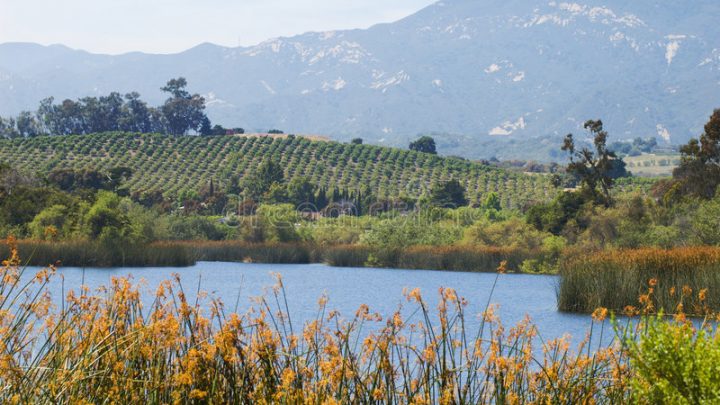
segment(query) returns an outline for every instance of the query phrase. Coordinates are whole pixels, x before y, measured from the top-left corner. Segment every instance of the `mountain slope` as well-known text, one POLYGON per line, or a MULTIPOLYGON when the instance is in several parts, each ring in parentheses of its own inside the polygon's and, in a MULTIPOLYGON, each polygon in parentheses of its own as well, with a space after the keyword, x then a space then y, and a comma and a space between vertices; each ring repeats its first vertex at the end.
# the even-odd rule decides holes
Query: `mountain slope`
POLYGON ((714 107, 720 107, 720 27, 715 21, 720 12, 720 3, 714 0, 698 0, 693 2, 590 0, 578 3, 532 0, 447 0, 432 5, 403 20, 366 29, 308 34, 271 40, 250 48, 226 48, 206 43, 176 55, 129 54, 117 56, 95 55, 58 46, 44 47, 26 44, 0 44, 0 115, 36 107, 38 100, 51 94, 61 98, 136 89, 154 104, 163 100, 158 88, 170 77, 186 75, 193 89, 208 97, 210 117, 227 125, 265 130, 273 126, 302 133, 324 133, 343 140, 358 135, 375 142, 402 145, 422 131, 461 135, 440 137, 441 151, 473 157, 487 157, 478 145, 491 136, 516 138, 557 137, 578 129, 585 119, 602 117, 614 138, 656 136, 677 144, 697 135, 714 107))

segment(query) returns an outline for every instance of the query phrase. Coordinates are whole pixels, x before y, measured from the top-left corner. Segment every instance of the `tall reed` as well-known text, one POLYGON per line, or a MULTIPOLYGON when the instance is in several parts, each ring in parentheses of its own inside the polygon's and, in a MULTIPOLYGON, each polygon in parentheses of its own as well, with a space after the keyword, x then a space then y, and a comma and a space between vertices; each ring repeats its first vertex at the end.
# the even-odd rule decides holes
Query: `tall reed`
POLYGON ((706 298, 701 301, 697 293, 701 291, 720 291, 720 248, 710 247, 687 247, 667 250, 651 248, 643 249, 601 251, 590 254, 578 254, 561 261, 560 270, 561 279, 558 294, 558 306, 563 311, 591 312, 600 306, 620 311, 627 306, 639 307, 648 287, 648 281, 655 280, 653 299, 657 310, 662 310, 666 313, 674 313, 677 309, 678 304, 682 304, 685 312, 703 314, 708 308, 714 311, 720 310, 720 296, 705 294, 706 298))
POLYGON ((177 242, 181 245, 193 250, 198 260, 209 261, 250 262, 277 264, 304 264, 316 261, 315 245, 292 243, 249 243, 238 241, 193 241, 191 242, 177 242))
MULTIPOLYGON (((157 242, 144 245, 130 245, 106 244, 94 241, 83 240, 54 242, 25 240, 17 242, 17 247, 26 265, 41 266, 46 266, 50 264, 60 263, 65 266, 90 267, 142 267, 146 266, 169 267, 180 267, 193 265, 196 259, 194 251, 183 245, 169 242, 157 242)), ((7 257, 9 253, 9 247, 5 244, 0 244, 0 257, 7 257)))
POLYGON ((408 248, 400 252, 397 264, 398 268, 419 269, 430 269, 475 272, 493 272, 504 262, 508 269, 517 271, 524 260, 531 258, 533 253, 520 249, 467 246, 420 246, 408 248))
POLYGON ((442 403, 619 403, 629 397, 628 372, 622 353, 611 347, 592 353, 582 345, 575 353, 563 339, 543 343, 543 356, 535 357, 536 330, 528 319, 506 330, 490 306, 482 315, 482 324, 478 330, 467 329, 466 301, 450 289, 440 289, 437 309, 430 308, 418 289, 407 291, 405 297, 414 314, 404 319, 401 308, 384 318, 363 304, 354 315, 346 319, 326 307, 327 300, 321 297, 316 318, 300 326, 291 321, 281 278, 270 296, 258 298, 256 307, 244 314, 227 314, 219 298, 205 302, 189 300, 178 277, 158 286, 153 304, 145 309, 140 303, 140 290, 126 279, 117 278, 96 296, 85 288, 69 293, 61 309, 52 311, 46 285, 56 269, 48 268, 31 277, 23 277, 16 249, 1 270, 4 282, 0 286, 0 335, 3 349, 0 353, 0 400, 4 403, 276 403, 442 403))
POLYGON ((327 246, 323 246, 318 248, 323 262, 331 266, 344 267, 362 267, 366 265, 371 253, 371 249, 368 247, 360 245, 331 245, 327 246))

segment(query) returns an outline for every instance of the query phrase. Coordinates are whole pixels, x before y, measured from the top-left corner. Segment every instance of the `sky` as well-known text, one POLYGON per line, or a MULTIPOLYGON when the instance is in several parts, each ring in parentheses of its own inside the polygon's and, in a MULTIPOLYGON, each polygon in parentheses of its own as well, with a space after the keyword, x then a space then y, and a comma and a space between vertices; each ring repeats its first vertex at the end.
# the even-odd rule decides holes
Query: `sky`
POLYGON ((175 53, 205 42, 228 46, 249 46, 277 36, 289 36, 306 32, 356 28, 366 28, 377 23, 394 21, 409 15, 434 2, 434 0, 0 0, 0 42, 36 42, 44 45, 59 44, 96 53, 116 54, 133 51, 153 53, 175 53))

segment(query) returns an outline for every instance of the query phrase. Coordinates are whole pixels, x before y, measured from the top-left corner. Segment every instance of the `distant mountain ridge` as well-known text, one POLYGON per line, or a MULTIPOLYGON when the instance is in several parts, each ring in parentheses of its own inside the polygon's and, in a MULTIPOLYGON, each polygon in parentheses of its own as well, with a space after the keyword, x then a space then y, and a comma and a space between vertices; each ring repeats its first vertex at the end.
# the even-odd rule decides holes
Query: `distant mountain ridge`
POLYGON ((152 104, 163 101, 159 89, 169 77, 186 76, 192 89, 207 97, 210 118, 226 125, 262 130, 274 127, 302 133, 322 133, 343 141, 358 135, 370 141, 402 146, 419 133, 459 134, 441 136, 440 150, 473 158, 487 157, 479 146, 495 136, 528 144, 576 132, 585 119, 602 118, 614 139, 655 136, 677 144, 699 134, 713 108, 720 107, 720 4, 715 0, 699 0, 691 2, 595 0, 576 3, 530 0, 443 0, 399 21, 360 30, 313 33, 270 40, 253 47, 228 48, 205 43, 176 55, 127 54, 118 56, 96 55, 59 46, 24 44, 0 44, 0 115, 15 114, 24 109, 35 109, 40 99, 52 95, 59 99, 137 90, 152 104))

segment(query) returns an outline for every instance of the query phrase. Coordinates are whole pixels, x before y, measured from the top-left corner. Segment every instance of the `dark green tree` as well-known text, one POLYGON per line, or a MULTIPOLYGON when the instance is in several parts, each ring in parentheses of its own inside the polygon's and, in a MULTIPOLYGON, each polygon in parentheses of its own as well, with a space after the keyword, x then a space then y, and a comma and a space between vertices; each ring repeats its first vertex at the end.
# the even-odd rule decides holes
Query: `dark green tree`
POLYGON ((581 185, 582 194, 593 201, 609 207, 612 203, 612 198, 610 192, 614 184, 615 179, 628 175, 624 162, 606 147, 608 134, 603 128, 602 120, 588 120, 583 127, 590 132, 593 138, 594 151, 586 147, 577 150, 572 134, 567 135, 562 146, 562 150, 568 153, 570 162, 565 170, 576 179, 581 185))
POLYGON ((433 154, 437 154, 435 141, 432 137, 428 136, 423 136, 418 139, 410 143, 409 148, 411 150, 420 152, 425 153, 433 154))
POLYGON ((145 102, 140 99, 140 94, 136 92, 132 92, 125 95, 125 104, 123 105, 121 115, 119 121, 119 127, 122 131, 146 133, 153 130, 151 110, 145 102))
POLYGON ((673 177, 683 194, 688 194, 708 199, 714 197, 720 181, 720 109, 716 109, 711 116, 704 128, 704 132, 699 139, 692 139, 685 145, 681 147, 682 158, 680 166, 674 170, 673 177))
POLYGON ((203 120, 206 116, 204 112, 205 106, 205 102, 204 98, 197 94, 191 94, 186 90, 187 82, 183 77, 170 80, 161 90, 168 93, 172 96, 166 100, 161 109, 167 124, 167 129, 170 134, 177 135, 181 135, 185 134, 189 131, 198 131, 203 120))
POLYGON ((289 202, 297 206, 307 203, 311 203, 314 201, 315 193, 315 187, 306 177, 299 177, 293 179, 288 183, 287 188, 289 202))
POLYGON ((269 159, 262 162, 254 174, 250 175, 244 182, 244 186, 247 196, 257 201, 264 197, 274 184, 282 185, 284 178, 284 172, 282 166, 274 161, 269 159))
POLYGON ((363 144, 363 139, 361 138, 354 138, 351 140, 351 144, 359 145, 363 144))
POLYGON ((207 116, 205 116, 201 121, 200 127, 199 131, 200 135, 207 136, 213 135, 213 129, 211 125, 211 123, 207 116))
POLYGON ((430 203, 435 207, 454 208, 468 205, 468 201, 465 194, 466 190, 457 180, 454 179, 446 182, 433 185, 430 194, 430 203))
POLYGON ((219 136, 222 135, 226 135, 227 131, 223 126, 217 124, 213 126, 211 131, 211 135, 219 136))

